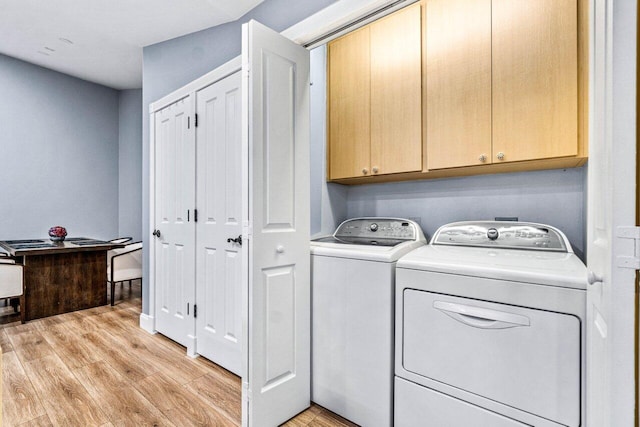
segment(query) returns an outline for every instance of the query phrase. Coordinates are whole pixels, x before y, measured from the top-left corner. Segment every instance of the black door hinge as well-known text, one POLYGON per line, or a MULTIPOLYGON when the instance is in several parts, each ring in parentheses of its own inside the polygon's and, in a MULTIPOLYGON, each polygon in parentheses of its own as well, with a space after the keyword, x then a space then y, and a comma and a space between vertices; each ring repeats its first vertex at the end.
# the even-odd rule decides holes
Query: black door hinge
POLYGON ((197 222, 198 220, 198 213, 197 209, 194 209, 194 222, 197 222))
POLYGON ((194 318, 197 318, 197 306, 195 303, 193 308, 194 318))
POLYGON ((198 125, 198 116, 196 113, 194 116, 194 126, 197 127, 198 125))
POLYGON ((187 303, 187 315, 189 315, 189 303, 187 303))
POLYGON ((190 117, 187 117, 188 121, 187 119, 187 126, 188 124, 187 128, 190 129, 190 117))

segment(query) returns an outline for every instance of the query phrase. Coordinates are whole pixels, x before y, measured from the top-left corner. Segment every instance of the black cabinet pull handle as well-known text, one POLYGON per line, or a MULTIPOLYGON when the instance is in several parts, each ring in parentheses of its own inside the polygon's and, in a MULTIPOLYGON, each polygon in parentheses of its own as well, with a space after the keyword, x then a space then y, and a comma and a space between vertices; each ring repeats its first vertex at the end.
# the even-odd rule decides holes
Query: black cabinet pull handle
POLYGON ((153 230, 155 231, 151 234, 159 238, 161 235, 161 234, 160 230, 153 230))

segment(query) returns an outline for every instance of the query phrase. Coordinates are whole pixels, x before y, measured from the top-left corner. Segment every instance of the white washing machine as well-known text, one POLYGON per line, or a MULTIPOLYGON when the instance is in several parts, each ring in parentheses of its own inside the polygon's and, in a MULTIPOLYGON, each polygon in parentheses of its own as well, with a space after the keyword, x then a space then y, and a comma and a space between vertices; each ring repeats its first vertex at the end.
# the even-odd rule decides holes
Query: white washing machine
POLYGON ((419 225, 410 220, 391 218, 356 218, 342 222, 333 235, 311 241, 312 297, 312 401, 360 425, 370 427, 393 425, 394 289, 396 260, 427 242, 419 225))
POLYGON ((448 224, 438 230, 429 245, 415 250, 398 261, 396 272, 395 426, 501 427, 506 426, 584 426, 585 408, 585 322, 587 269, 574 253, 565 235, 553 227, 535 223, 480 221, 448 224))

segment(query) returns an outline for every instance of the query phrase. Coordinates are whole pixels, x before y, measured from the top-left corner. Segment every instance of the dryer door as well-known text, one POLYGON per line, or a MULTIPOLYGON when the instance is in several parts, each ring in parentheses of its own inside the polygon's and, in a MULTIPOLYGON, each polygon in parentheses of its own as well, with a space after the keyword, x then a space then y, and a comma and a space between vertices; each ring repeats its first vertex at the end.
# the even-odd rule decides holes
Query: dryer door
POLYGON ((406 288, 403 297, 403 368, 421 376, 456 387, 568 426, 580 425, 580 320, 575 316, 438 294, 406 288))

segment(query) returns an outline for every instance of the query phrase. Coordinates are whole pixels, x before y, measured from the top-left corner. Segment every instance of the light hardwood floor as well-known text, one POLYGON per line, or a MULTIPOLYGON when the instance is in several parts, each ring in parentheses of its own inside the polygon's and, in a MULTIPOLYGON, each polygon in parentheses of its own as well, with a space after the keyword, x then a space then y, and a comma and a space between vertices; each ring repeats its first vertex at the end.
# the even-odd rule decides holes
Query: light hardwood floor
MULTIPOLYGON (((22 325, 18 321, 0 325, 0 343, 3 355, 2 387, 3 411, 2 426, 67 426, 239 426, 241 421, 240 396, 240 378, 202 357, 193 359, 186 356, 185 348, 158 334, 152 336, 138 327, 141 304, 139 284, 134 284, 131 290, 117 286, 116 307, 105 306, 32 321, 22 325)), ((316 404, 288 422, 285 426, 355 426, 316 404)))

